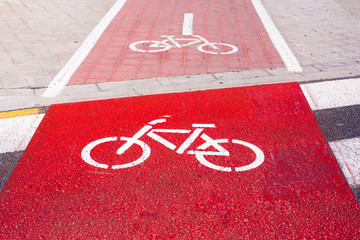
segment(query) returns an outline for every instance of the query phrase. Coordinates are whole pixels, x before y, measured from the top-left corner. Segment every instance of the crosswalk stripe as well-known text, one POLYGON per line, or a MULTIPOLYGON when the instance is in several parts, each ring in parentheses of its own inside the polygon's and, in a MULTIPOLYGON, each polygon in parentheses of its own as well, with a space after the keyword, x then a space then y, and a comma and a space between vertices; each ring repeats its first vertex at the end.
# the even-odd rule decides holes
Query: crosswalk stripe
POLYGON ((327 139, 350 186, 354 189, 360 184, 360 162, 358 161, 360 152, 360 131, 359 127, 360 101, 360 78, 354 78, 350 79, 344 79, 333 81, 325 81, 306 84, 301 85, 304 94, 317 119, 322 130, 327 139))
POLYGON ((44 116, 43 112, 42 114, 31 115, 0 119, 0 153, 4 153, 17 151, 21 151, 25 149, 36 130, 44 116))
POLYGON ((360 104, 360 78, 355 78, 351 79, 346 79, 334 81, 326 81, 307 84, 302 84, 301 87, 310 105, 313 110, 336 108, 360 104))

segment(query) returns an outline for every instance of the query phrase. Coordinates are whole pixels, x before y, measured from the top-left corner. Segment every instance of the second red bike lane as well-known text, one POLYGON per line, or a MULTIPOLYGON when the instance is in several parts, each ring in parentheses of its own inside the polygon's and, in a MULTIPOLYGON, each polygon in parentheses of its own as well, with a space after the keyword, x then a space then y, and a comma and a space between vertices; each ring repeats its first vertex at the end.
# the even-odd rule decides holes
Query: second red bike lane
POLYGON ((173 0, 128 0, 102 35, 92 50, 71 78, 68 84, 80 84, 119 81, 144 78, 234 71, 264 68, 284 67, 282 60, 269 37, 250 0, 235 1, 231 0, 212 0, 208 1, 198 0, 187 1, 173 0))

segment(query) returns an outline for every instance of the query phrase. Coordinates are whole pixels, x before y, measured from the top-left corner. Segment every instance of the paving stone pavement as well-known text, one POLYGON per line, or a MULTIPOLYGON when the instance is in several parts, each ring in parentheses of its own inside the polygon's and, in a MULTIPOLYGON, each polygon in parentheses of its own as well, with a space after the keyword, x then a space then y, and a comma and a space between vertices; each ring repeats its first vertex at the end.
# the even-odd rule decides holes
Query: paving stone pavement
POLYGON ((47 87, 52 79, 66 63, 78 48, 82 42, 115 2, 114 0, 106 0, 102 1, 94 0, 84 0, 80 1, 60 0, 0 0, 0 63, 0 89, 18 89, 23 88, 34 89, 47 87))
POLYGON ((347 11, 352 15, 360 19, 360 5, 358 1, 350 0, 336 0, 336 4, 337 3, 340 5, 347 11))
POLYGON ((243 71, 229 73, 207 74, 192 76, 181 76, 173 78, 155 78, 144 80, 135 80, 124 83, 92 84, 80 86, 67 86, 57 98, 51 99, 42 99, 41 95, 54 77, 66 63, 91 31, 116 1, 112 0, 101 1, 93 0, 78 1, 42 0, 33 1, 27 0, 0 0, 0 61, 4 64, 0 64, 0 111, 37 106, 47 106, 53 103, 112 97, 119 97, 166 92, 215 88, 295 81, 313 81, 360 76, 360 17, 357 11, 352 11, 360 5, 354 0, 339 1, 331 0, 304 1, 298 2, 294 0, 263 0, 264 4, 276 25, 305 70, 301 73, 289 73, 285 68, 243 71))
POLYGON ((358 1, 354 0, 305 0, 301 1, 291 0, 264 0, 263 2, 279 30, 287 41, 290 47, 298 59, 301 65, 326 64, 338 63, 339 64, 350 62, 359 62, 360 50, 360 5, 358 1))

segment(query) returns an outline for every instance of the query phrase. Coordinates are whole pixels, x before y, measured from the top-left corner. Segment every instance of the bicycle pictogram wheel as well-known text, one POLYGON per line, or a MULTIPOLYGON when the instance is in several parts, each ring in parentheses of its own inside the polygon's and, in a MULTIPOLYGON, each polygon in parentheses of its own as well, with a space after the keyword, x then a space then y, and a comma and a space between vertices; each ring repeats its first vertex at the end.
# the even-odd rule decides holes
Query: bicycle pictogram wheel
MULTIPOLYGON (((84 147, 81 153, 82 159, 87 163, 95 167, 106 169, 109 169, 110 166, 106 164, 97 162, 97 161, 93 159, 91 155, 91 151, 97 146, 107 142, 117 141, 118 137, 109 137, 105 138, 102 138, 94 141, 90 143, 84 147)), ((137 159, 128 163, 123 164, 113 165, 112 164, 111 169, 122 169, 132 167, 140 164, 144 162, 150 155, 151 154, 151 150, 148 145, 143 142, 144 141, 137 140, 133 143, 141 147, 142 151, 142 155, 137 159)), ((123 141, 129 141, 130 139, 125 137, 121 137, 120 140, 123 141)))
POLYGON ((147 53, 147 52, 151 53, 162 52, 169 50, 171 47, 172 46, 168 44, 160 41, 143 40, 145 41, 141 41, 135 42, 129 45, 129 48, 133 50, 133 51, 147 53))
POLYGON ((254 145, 250 143, 243 141, 235 139, 232 139, 230 142, 229 139, 216 139, 218 140, 213 140, 217 143, 231 143, 241 145, 248 148, 254 152, 256 156, 254 160, 252 163, 242 166, 235 167, 233 168, 224 166, 220 166, 213 163, 212 163, 205 158, 206 155, 213 155, 211 154, 206 154, 206 151, 202 151, 207 149, 210 145, 207 143, 200 145, 197 149, 202 150, 200 151, 195 151, 194 150, 196 159, 202 164, 206 166, 215 170, 227 172, 235 171, 236 172, 246 171, 259 167, 264 161, 264 154, 261 149, 254 145))
POLYGON ((232 54, 238 51, 238 48, 235 46, 230 44, 224 43, 210 43, 213 45, 218 49, 213 49, 209 43, 203 43, 205 44, 198 45, 197 48, 200 51, 205 53, 217 55, 218 54, 224 55, 225 54, 232 54))

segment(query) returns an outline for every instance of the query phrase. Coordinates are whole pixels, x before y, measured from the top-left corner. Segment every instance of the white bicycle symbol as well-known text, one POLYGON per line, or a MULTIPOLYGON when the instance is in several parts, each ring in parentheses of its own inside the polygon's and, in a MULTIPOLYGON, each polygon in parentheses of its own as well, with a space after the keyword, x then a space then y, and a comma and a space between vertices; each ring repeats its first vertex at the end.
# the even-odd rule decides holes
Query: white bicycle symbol
MULTIPOLYGON (((193 130, 181 129, 154 129, 153 125, 166 122, 166 116, 163 118, 154 120, 150 122, 142 128, 132 137, 120 137, 120 140, 126 142, 115 152, 120 156, 133 145, 136 144, 142 148, 142 155, 137 159, 128 163, 116 165, 112 165, 110 169, 121 169, 133 167, 144 162, 151 155, 151 149, 147 144, 139 139, 146 134, 146 135, 172 150, 177 148, 176 153, 181 154, 185 153, 194 155, 199 162, 207 167, 220 171, 230 172, 233 170, 237 172, 250 170, 259 167, 264 161, 264 152, 256 146, 247 142, 235 139, 213 139, 203 132, 205 128, 215 128, 215 124, 192 124, 193 130), (244 146, 252 150, 256 156, 252 163, 242 166, 231 168, 232 167, 219 166, 206 160, 205 156, 230 156, 229 151, 220 145, 223 143, 231 143, 244 146), (191 134, 178 148, 172 143, 158 135, 157 133, 170 133, 191 134), (196 150, 187 150, 191 145, 199 136, 206 142, 196 148, 196 150), (217 151, 205 151, 210 148, 217 151)), ((82 159, 87 163, 95 167, 106 169, 108 169, 109 165, 97 162, 91 156, 91 151, 98 145, 108 142, 117 141, 118 137, 109 137, 96 140, 86 145, 81 152, 82 159)))
POLYGON ((160 37, 166 38, 165 40, 159 41, 146 40, 135 42, 129 45, 130 49, 137 52, 150 53, 161 52, 166 51, 172 48, 180 48, 192 45, 202 43, 196 47, 197 49, 202 52, 210 54, 230 54, 234 53, 238 51, 237 47, 233 45, 225 43, 211 43, 206 39, 200 36, 196 35, 190 35, 194 38, 177 38, 174 36, 163 35, 160 37), (186 43, 181 44, 177 41, 182 41, 186 43), (210 50, 207 49, 209 46, 210 50))

